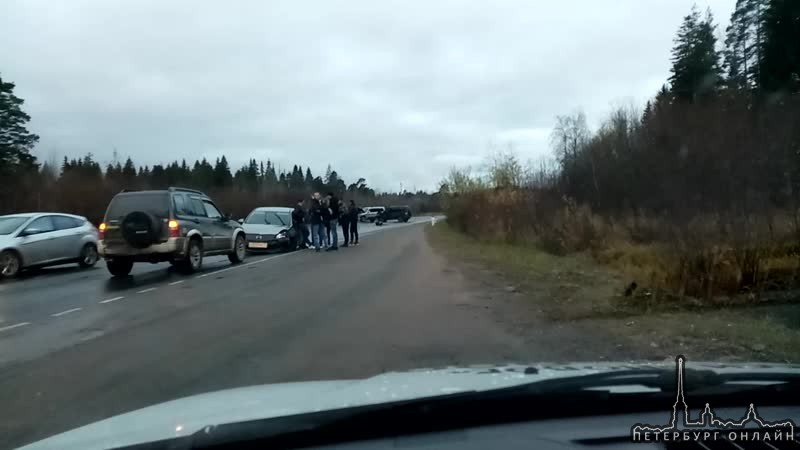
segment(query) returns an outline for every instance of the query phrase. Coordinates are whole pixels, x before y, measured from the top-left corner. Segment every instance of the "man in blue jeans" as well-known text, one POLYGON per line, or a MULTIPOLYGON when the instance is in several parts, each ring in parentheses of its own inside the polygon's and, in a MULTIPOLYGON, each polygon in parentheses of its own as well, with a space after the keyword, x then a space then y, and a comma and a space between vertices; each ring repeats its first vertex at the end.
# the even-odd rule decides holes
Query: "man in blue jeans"
POLYGON ((329 246, 326 251, 338 251, 338 220, 340 212, 339 204, 339 200, 331 191, 327 195, 328 203, 331 215, 330 218, 330 226, 331 234, 329 246))
POLYGON ((316 252, 321 252, 321 246, 326 245, 326 230, 324 224, 322 206, 319 198, 321 194, 315 193, 313 197, 310 211, 311 233, 313 242, 316 252))

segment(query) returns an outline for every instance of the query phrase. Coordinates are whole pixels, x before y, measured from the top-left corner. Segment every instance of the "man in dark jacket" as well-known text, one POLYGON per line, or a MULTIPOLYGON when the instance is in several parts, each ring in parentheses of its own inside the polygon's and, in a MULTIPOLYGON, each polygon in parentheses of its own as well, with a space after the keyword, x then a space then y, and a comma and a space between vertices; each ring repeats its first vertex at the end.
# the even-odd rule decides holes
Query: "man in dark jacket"
POLYGON ((344 240, 342 247, 348 247, 349 245, 350 231, 349 233, 350 224, 350 220, 349 211, 343 201, 339 200, 339 222, 342 227, 343 234, 344 240))
POLYGON ((313 244, 317 252, 321 252, 321 246, 325 246, 326 236, 324 221, 324 210, 319 198, 319 193, 315 193, 312 199, 312 203, 310 213, 310 218, 313 244))
POLYGON ((330 227, 331 235, 328 250, 333 251, 338 250, 338 230, 339 208, 339 199, 330 191, 327 196, 330 210, 330 227))
POLYGON ((359 213, 359 209, 355 203, 354 200, 350 200, 349 209, 348 213, 350 224, 350 241, 351 245, 358 245, 359 241, 358 229, 359 213))
POLYGON ((304 249, 308 248, 308 238, 309 234, 307 226, 305 224, 305 217, 306 213, 303 207, 303 199, 297 201, 297 203, 292 213, 292 227, 294 230, 294 242, 300 249, 304 249))

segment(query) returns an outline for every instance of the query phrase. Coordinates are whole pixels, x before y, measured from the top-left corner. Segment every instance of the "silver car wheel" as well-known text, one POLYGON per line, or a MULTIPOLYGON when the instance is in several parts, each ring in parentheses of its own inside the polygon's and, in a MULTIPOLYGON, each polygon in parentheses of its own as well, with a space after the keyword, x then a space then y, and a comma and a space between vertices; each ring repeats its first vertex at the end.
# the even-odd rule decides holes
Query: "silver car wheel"
POLYGON ((12 277, 16 275, 19 271, 20 267, 20 260, 14 253, 10 252, 5 252, 0 255, 0 274, 4 277, 12 277))
POLYGON ((83 257, 83 263, 87 266, 92 266, 96 263, 98 259, 98 255, 97 250, 93 245, 87 245, 83 257))

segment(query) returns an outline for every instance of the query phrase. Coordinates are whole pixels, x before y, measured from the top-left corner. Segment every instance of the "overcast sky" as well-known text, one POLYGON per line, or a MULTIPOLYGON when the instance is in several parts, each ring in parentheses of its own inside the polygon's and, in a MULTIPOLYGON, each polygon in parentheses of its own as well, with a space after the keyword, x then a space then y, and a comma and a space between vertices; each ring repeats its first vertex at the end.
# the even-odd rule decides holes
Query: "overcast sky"
MULTIPOLYGON (((377 189, 433 189, 452 165, 480 165, 491 148, 512 144, 523 161, 550 155, 548 136, 556 115, 582 108, 594 126, 613 105, 634 102, 642 105, 668 78, 670 49, 675 32, 695 0, 451 1, 291 1, 39 0, 0 0, 0 76, 17 84, 16 93, 25 99, 32 130, 42 137, 35 154, 43 159, 92 153, 105 165, 114 152, 142 164, 227 155, 234 170, 249 158, 270 159, 283 167, 299 164, 320 175, 329 162, 349 182, 362 175, 377 189)), ((722 34, 735 0, 697 0, 699 8, 711 7, 722 34)))

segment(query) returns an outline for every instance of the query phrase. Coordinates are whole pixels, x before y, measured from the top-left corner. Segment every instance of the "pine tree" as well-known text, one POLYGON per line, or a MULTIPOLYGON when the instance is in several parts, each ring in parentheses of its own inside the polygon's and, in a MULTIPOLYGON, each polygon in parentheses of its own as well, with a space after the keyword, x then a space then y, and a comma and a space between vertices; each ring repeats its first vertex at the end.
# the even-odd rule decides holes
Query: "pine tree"
POLYGON ((268 160, 264 176, 264 181, 265 185, 269 186, 273 186, 278 183, 278 179, 276 174, 275 169, 270 160, 268 160))
POLYGON ((224 154, 222 157, 217 159, 213 171, 213 185, 216 187, 226 187, 232 185, 233 180, 227 160, 224 154))
POLYGON ((332 172, 332 168, 330 164, 329 163, 326 169, 325 175, 323 181, 324 179, 325 184, 329 184, 330 183, 330 179, 332 172))
POLYGON ((794 0, 770 0, 764 15, 764 32, 765 38, 764 49, 761 62, 762 76, 762 86, 768 91, 786 90, 792 92, 800 92, 800 1, 794 0))
POLYGON ((25 180, 31 181, 31 177, 37 175, 38 165, 34 156, 30 152, 40 138, 35 134, 29 132, 26 126, 31 117, 22 110, 23 100, 13 94, 15 83, 5 82, 0 78, 0 210, 14 210, 17 199, 25 180))
POLYGON ((732 87, 740 89, 748 89, 760 86, 760 63, 762 58, 765 40, 763 29, 764 18, 768 0, 737 0, 734 11, 731 16, 731 22, 726 31, 724 56, 728 79, 728 84, 732 87))
POLYGON ((137 173, 136 168, 133 162, 129 156, 125 162, 122 168, 121 173, 121 181, 124 185, 121 187, 130 189, 135 187, 134 185, 136 181, 137 173))
POLYGON ((313 184, 314 178, 311 173, 310 168, 307 168, 306 170, 304 183, 307 188, 313 188, 313 184))
POLYGON ((672 51, 672 65, 670 81, 673 94, 681 100, 693 101, 699 96, 715 93, 721 79, 720 57, 716 49, 715 27, 712 14, 708 11, 705 18, 701 19, 699 11, 693 6, 691 13, 685 17, 675 40, 675 46, 672 51))

